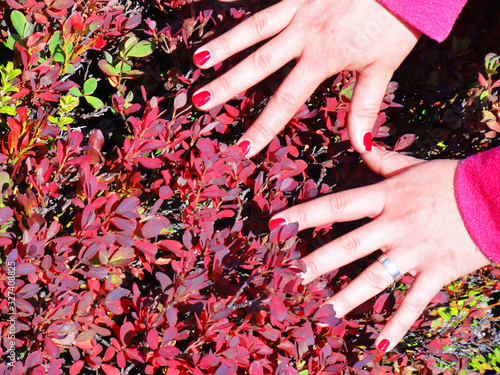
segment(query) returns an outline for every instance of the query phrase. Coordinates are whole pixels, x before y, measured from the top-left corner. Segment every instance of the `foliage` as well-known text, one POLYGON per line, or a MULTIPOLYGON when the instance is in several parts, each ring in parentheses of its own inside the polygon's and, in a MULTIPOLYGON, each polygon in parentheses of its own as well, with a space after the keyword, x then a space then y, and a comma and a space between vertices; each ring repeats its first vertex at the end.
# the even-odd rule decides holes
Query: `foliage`
MULTIPOLYGON (((182 0, 160 1, 31 1, 1 0, 0 110, 0 244, 2 251, 0 281, 3 340, 0 355, 9 350, 9 297, 15 296, 15 365, 0 363, 0 374, 258 374, 379 374, 444 373, 488 369, 497 366, 498 350, 484 351, 484 345, 498 345, 500 335, 492 311, 487 306, 500 289, 498 268, 491 266, 441 292, 396 350, 384 356, 372 346, 378 331, 404 296, 412 278, 404 278, 398 288, 362 305, 345 319, 335 319, 333 309, 320 303, 354 277, 365 264, 360 261, 303 286, 296 274, 302 267, 299 257, 360 223, 339 225, 298 233, 296 224, 268 231, 268 217, 285 207, 333 191, 375 182, 378 177, 367 171, 349 145, 344 122, 356 76, 344 71, 322 84, 285 130, 259 155, 248 161, 235 142, 271 96, 289 65, 264 82, 206 113, 195 110, 188 100, 193 91, 236 63, 241 55, 204 73, 192 64, 192 51, 269 3, 250 1, 235 6, 182 0), (456 336, 476 350, 469 354, 452 339, 456 336), (460 324, 450 324, 452 313, 460 310, 460 324), (15 264, 15 283, 10 283, 8 269, 15 264), (456 297, 472 289, 471 300, 456 297), (478 343, 475 333, 488 331, 478 343)), ((498 144, 498 56, 490 53, 496 38, 480 31, 472 33, 459 23, 456 33, 444 47, 424 39, 398 74, 387 92, 375 132, 377 143, 428 157, 462 157, 498 144), (485 67, 476 66, 486 56, 485 67)), ((488 1, 478 1, 483 16, 468 17, 466 25, 484 25, 473 30, 489 30, 488 1)))

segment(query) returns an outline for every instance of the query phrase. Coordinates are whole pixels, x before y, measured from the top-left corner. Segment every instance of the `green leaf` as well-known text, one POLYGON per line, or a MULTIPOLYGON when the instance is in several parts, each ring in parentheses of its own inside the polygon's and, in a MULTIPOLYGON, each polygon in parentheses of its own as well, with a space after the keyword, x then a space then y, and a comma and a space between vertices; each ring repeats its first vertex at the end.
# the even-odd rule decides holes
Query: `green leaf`
POLYGON ((54 61, 59 62, 64 62, 65 60, 65 55, 64 50, 60 47, 62 46, 57 46, 54 53, 53 52, 53 57, 54 61))
POLYGON ((97 86, 97 81, 94 77, 90 78, 84 83, 83 94, 86 95, 91 95, 96 90, 97 86))
POLYGON ((22 38, 25 39, 31 35, 32 35, 34 30, 34 26, 32 23, 28 22, 27 22, 24 27, 23 34, 22 33, 22 38))
POLYGON ((127 54, 128 57, 143 57, 147 56, 153 52, 156 47, 156 43, 152 40, 148 40, 146 41, 142 41, 138 43, 133 45, 130 49, 127 54))
POLYGON ((16 31, 19 36, 23 37, 25 28, 25 26, 27 23, 27 21, 24 15, 24 14, 17 10, 14 10, 11 15, 11 20, 14 27, 16 31))
POLYGON ((12 50, 14 50, 14 49, 16 42, 18 42, 22 45, 24 46, 25 44, 20 36, 16 34, 11 34, 13 35, 10 35, 5 43, 6 47, 7 47, 12 50))
POLYGON ((59 43, 60 37, 60 31, 56 31, 53 35, 49 42, 48 47, 49 45, 49 50, 52 56, 54 56, 56 52, 56 49, 59 43))
POLYGON ((9 106, 2 106, 4 107, 0 107, 0 113, 2 113, 7 114, 12 116, 16 116, 16 112, 15 109, 9 106))
POLYGON ((72 95, 77 96, 82 96, 82 94, 80 90, 76 87, 73 87, 69 89, 69 91, 72 95))
POLYGON ((87 101, 93 108, 98 109, 99 109, 105 106, 101 99, 98 98, 93 96, 85 96, 85 98, 87 101))
POLYGON ((75 66, 72 64, 70 63, 66 65, 66 74, 73 74, 75 71, 75 66))
POLYGON ((21 74, 23 72, 19 69, 14 69, 8 73, 7 80, 10 81, 14 78, 21 74))
POLYGON ((104 51, 105 60, 110 64, 114 63, 113 62, 113 58, 111 54, 106 51, 104 51))
POLYGON ((109 63, 105 60, 99 60, 98 65, 103 72, 108 75, 113 76, 118 76, 118 73, 114 67, 109 63))

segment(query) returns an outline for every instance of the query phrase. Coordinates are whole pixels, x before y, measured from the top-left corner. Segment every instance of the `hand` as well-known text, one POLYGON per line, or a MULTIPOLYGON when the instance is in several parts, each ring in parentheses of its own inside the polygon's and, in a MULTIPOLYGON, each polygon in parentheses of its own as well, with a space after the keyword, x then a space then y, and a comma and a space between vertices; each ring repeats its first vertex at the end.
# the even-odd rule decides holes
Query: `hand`
POLYGON ((273 38, 229 71, 197 91, 193 96, 193 103, 202 110, 207 110, 228 100, 262 80, 292 60, 296 60, 297 64, 287 76, 258 118, 238 142, 248 141, 243 146, 249 157, 254 155, 272 140, 295 114, 314 91, 325 79, 343 70, 357 71, 356 83, 347 120, 351 143, 358 152, 365 153, 371 149, 371 131, 375 123, 386 89, 395 70, 415 45, 421 33, 397 18, 375 0, 283 0, 277 4, 257 13, 229 31, 197 50, 194 56, 195 63, 201 68, 209 68, 232 55, 268 38, 273 38))
MULTIPOLYGON (((402 273, 414 276, 414 281, 402 303, 377 338, 376 347, 383 351, 391 350, 403 337, 440 289, 454 280, 489 264, 489 260, 476 246, 467 232, 458 209, 454 193, 454 177, 459 161, 446 160, 425 161, 376 148, 362 157, 371 169, 388 178, 382 182, 372 185, 325 196, 290 208, 273 217, 269 227, 298 221, 300 230, 336 222, 350 221, 367 217, 374 219, 367 224, 325 245, 303 258, 307 270, 303 275, 304 283, 309 283, 321 275, 336 269, 379 249, 383 251, 402 273)), ((341 317, 356 307, 384 290, 394 282, 393 278, 380 262, 374 262, 347 286, 325 302, 333 304, 337 317, 341 317)))

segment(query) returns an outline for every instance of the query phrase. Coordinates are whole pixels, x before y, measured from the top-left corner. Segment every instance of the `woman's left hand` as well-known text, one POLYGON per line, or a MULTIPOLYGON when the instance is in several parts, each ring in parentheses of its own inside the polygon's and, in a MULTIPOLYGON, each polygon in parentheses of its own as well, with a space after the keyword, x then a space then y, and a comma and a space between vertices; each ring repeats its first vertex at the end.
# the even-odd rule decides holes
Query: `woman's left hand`
MULTIPOLYGON (((298 221, 300 230, 336 222, 350 221, 368 217, 374 220, 332 241, 303 258, 307 270, 303 275, 304 283, 309 283, 321 275, 350 263, 380 249, 402 273, 414 276, 414 281, 405 298, 376 340, 376 347, 383 351, 391 350, 403 337, 441 288, 462 276, 488 265, 490 261, 476 246, 465 227, 456 203, 454 188, 454 176, 460 161, 451 160, 424 161, 378 148, 362 156, 364 161, 371 169, 388 178, 380 183, 329 195, 290 208, 274 216, 269 225, 272 227, 298 221)), ((380 262, 374 262, 348 285, 325 302, 332 304, 338 317, 342 317, 356 307, 384 290, 394 282, 393 277, 380 262)))

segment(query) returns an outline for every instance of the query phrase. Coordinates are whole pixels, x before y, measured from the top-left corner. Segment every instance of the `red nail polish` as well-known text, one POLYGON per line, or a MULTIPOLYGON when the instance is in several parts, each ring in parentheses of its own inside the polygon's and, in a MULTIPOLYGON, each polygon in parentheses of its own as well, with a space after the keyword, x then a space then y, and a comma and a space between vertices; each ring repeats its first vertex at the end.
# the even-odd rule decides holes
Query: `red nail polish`
POLYGON ((366 132, 363 138, 363 143, 365 147, 366 151, 371 151, 373 146, 372 137, 371 132, 366 132))
POLYGON ((378 348, 379 351, 385 352, 389 346, 390 345, 390 341, 388 339, 384 339, 379 343, 378 348))
POLYGON ((247 140, 246 140, 239 143, 239 147, 241 147, 245 155, 247 155, 249 152, 251 148, 251 142, 247 140))
POLYGON ((201 66, 205 64, 211 57, 211 53, 209 51, 205 50, 197 53, 193 56, 193 59, 196 65, 201 66))
POLYGON ((275 218, 277 219, 272 219, 269 223, 269 229, 272 230, 276 228, 277 227, 281 226, 285 226, 287 223, 286 219, 282 218, 275 218))
POLYGON ((208 91, 201 91, 192 96, 192 100, 196 107, 200 107, 210 101, 211 97, 211 93, 208 91))

